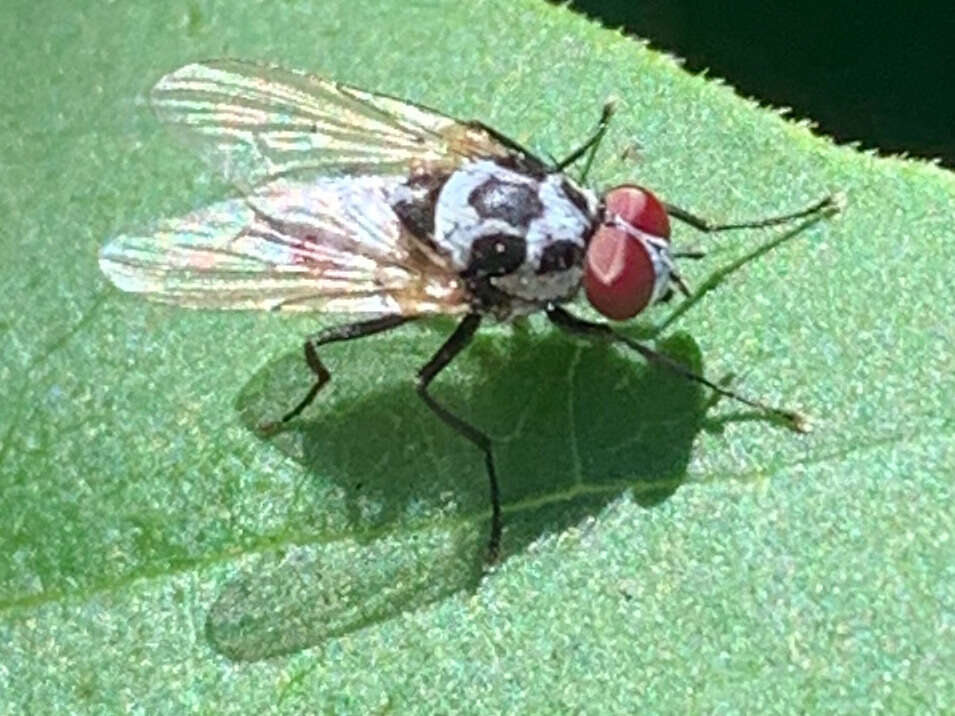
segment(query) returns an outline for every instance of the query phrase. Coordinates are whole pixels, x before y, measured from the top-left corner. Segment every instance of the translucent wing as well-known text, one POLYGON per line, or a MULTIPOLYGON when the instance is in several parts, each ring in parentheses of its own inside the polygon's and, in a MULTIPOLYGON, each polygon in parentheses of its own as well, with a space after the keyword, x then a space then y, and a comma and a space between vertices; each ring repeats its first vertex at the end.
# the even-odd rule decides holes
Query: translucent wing
POLYGON ((467 296, 458 274, 446 258, 406 231, 386 199, 400 179, 369 176, 301 183, 280 180, 264 186, 247 198, 223 201, 162 225, 147 236, 123 235, 108 243, 100 253, 100 269, 121 289, 161 301, 190 307, 282 310, 415 315, 433 313, 462 313, 468 309, 467 296))
POLYGON ((510 157, 537 167, 541 162, 483 125, 462 123, 429 109, 302 73, 234 60, 219 60, 187 65, 162 78, 152 92, 152 102, 159 117, 199 150, 206 161, 223 172, 226 178, 245 191, 280 177, 294 176, 300 182, 319 176, 350 174, 407 175, 414 170, 452 170, 467 160, 482 157, 510 157))

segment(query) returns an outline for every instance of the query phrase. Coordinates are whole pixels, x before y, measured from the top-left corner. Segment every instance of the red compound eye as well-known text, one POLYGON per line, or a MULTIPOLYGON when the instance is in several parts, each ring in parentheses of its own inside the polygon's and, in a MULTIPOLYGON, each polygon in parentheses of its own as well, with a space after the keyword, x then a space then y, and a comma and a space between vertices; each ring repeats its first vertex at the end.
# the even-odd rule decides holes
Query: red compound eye
POLYGON ((651 235, 668 240, 670 236, 669 218, 661 202, 649 191, 640 187, 632 185, 623 185, 611 189, 604 198, 607 216, 614 215, 618 216, 629 224, 651 235))
MULTIPOLYGON (((598 312, 613 320, 624 320, 634 316, 644 309, 651 300, 657 279, 657 274, 646 244, 623 228, 609 224, 600 227, 591 238, 587 251, 583 283, 588 300, 598 312)), ((649 192, 637 186, 623 186, 612 189, 605 197, 606 214, 609 220, 616 216, 640 231, 665 240, 669 238, 669 222, 664 206, 649 192)))

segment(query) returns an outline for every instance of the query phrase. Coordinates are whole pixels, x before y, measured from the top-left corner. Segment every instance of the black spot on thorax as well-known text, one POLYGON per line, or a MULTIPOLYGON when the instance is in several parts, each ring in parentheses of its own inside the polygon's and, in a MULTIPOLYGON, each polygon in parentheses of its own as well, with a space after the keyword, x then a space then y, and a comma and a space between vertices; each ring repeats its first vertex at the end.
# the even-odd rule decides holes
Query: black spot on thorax
POLYGON ((583 265, 584 251, 578 242, 567 240, 558 240, 550 243, 545 247, 541 255, 540 263, 536 272, 540 274, 544 274, 565 271, 573 267, 583 265))
POLYGON ((410 177, 404 186, 399 199, 392 204, 392 209, 404 227, 416 237, 424 241, 433 242, 435 210, 440 192, 450 175, 445 173, 422 173, 410 177))
POLYGON ((492 176, 471 191, 468 197, 468 202, 482 219, 500 219, 519 231, 526 231, 532 221, 542 215, 544 208, 538 194, 538 184, 518 184, 505 181, 492 176))
POLYGON ((519 269, 525 260, 527 251, 527 241, 522 237, 504 234, 492 234, 475 239, 472 243, 468 265, 462 275, 468 278, 506 275, 519 269))

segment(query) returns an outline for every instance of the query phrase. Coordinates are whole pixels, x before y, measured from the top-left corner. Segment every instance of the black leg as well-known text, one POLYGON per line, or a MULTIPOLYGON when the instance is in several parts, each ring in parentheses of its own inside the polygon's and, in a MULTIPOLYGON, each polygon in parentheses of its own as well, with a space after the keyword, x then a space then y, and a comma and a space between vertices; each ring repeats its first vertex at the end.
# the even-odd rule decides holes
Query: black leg
POLYGON ((706 252, 699 250, 671 250, 670 255, 673 258, 683 258, 696 260, 704 258, 706 256, 706 252))
POLYGON ((428 389, 433 378, 442 370, 470 343, 482 319, 480 314, 473 313, 467 315, 436 353, 418 372, 417 392, 426 405, 447 425, 478 447, 484 454, 489 483, 492 512, 490 537, 488 547, 488 561, 493 562, 498 558, 501 534, 501 510, 498 484, 493 460, 491 440, 487 435, 466 421, 452 413, 433 398, 428 389))
POLYGON ((589 150, 590 154, 580 177, 581 184, 585 181, 593 160, 594 155, 608 127, 610 119, 614 113, 615 107, 613 101, 608 101, 604 106, 596 129, 584 144, 569 154, 566 158, 555 165, 555 171, 562 171, 575 162, 589 150))
MULTIPOLYGON (((305 362, 316 376, 316 381, 302 400, 281 418, 281 423, 285 423, 296 417, 313 402, 319 391, 331 377, 317 354, 317 349, 320 345, 364 337, 394 328, 413 318, 397 315, 388 315, 374 319, 327 328, 312 336, 304 343, 305 362)), ((265 429, 275 426, 273 424, 266 424, 265 429)))
POLYGON ((663 203, 667 214, 703 232, 707 233, 748 228, 761 228, 790 222, 802 218, 821 213, 825 211, 838 209, 839 202, 835 196, 828 196, 808 207, 799 211, 788 214, 756 220, 723 224, 714 224, 672 204, 663 203))
POLYGON ((720 395, 727 397, 776 417, 784 420, 788 426, 799 432, 809 432, 806 418, 797 412, 777 408, 749 398, 723 387, 692 371, 675 360, 657 352, 640 343, 617 332, 610 326, 579 319, 560 307, 554 306, 547 310, 548 318, 556 325, 569 333, 600 341, 620 343, 637 352, 649 362, 662 366, 687 379, 704 385, 720 395))

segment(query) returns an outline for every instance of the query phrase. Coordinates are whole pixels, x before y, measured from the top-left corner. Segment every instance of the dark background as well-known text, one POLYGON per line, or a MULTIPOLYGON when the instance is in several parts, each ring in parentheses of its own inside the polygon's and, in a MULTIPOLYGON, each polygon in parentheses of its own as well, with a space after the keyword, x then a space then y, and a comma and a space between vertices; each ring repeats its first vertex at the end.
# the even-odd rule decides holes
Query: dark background
POLYGON ((842 142, 855 141, 884 154, 905 152, 924 157, 937 157, 949 167, 955 167, 955 5, 948 3, 865 3, 844 1, 782 4, 743 0, 703 3, 686 0, 572 0, 570 7, 611 27, 620 27, 685 60, 686 68, 696 73, 708 68, 711 75, 725 79, 742 94, 777 107, 792 107, 791 116, 815 120, 819 131, 842 142))

